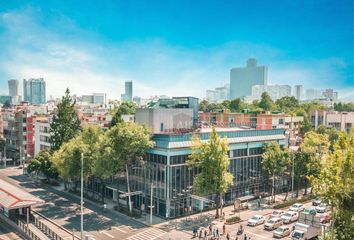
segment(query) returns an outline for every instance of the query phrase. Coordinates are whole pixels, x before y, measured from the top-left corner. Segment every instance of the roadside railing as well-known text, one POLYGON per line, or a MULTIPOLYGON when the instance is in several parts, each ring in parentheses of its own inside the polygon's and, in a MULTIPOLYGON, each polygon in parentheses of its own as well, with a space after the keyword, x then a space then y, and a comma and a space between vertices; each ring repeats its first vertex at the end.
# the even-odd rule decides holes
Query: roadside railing
POLYGON ((35 240, 48 240, 48 238, 44 238, 39 236, 40 235, 36 233, 29 228, 28 225, 20 220, 18 222, 18 226, 30 239, 35 240))

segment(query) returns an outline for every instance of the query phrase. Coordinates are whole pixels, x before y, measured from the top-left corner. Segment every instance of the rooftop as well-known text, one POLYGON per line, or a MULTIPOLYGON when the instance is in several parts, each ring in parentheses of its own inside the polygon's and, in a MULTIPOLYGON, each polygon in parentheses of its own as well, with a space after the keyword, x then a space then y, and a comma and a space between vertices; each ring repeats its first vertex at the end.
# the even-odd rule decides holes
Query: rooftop
POLYGON ((15 209, 42 204, 45 202, 44 201, 21 189, 1 179, 0 180, 0 206, 4 207, 6 209, 15 209))

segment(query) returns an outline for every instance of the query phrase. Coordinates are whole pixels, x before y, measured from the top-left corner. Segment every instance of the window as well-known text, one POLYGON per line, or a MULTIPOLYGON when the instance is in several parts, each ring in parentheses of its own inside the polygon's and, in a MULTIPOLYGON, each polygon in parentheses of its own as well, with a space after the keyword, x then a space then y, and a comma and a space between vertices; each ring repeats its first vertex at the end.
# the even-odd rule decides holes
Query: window
POLYGON ((160 123, 160 131, 163 132, 164 128, 164 124, 162 123, 160 123))
POLYGON ((237 150, 233 150, 233 157, 236 157, 247 156, 247 149, 235 149, 237 150))

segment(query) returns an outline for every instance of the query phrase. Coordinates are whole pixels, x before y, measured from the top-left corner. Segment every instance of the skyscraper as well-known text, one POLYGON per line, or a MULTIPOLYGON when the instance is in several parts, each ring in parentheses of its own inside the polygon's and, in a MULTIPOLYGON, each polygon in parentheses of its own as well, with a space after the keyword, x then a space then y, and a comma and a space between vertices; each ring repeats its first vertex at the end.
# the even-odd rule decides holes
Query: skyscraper
POLYGON ((45 82, 43 78, 39 78, 37 79, 31 79, 27 80, 25 79, 23 80, 24 100, 29 102, 32 104, 42 104, 46 103, 46 86, 45 82))
POLYGON ((12 79, 8 81, 9 93, 9 94, 11 97, 19 95, 18 94, 18 87, 19 83, 18 80, 12 79))
POLYGON ((132 81, 125 81, 125 93, 121 95, 121 100, 124 101, 132 101, 133 91, 133 85, 132 81))
POLYGON ((303 85, 295 85, 294 88, 294 96, 295 96, 297 100, 301 100, 303 97, 303 85))
POLYGON ((250 96, 252 93, 252 86, 257 85, 267 85, 268 73, 267 66, 257 66, 256 59, 252 58, 247 60, 247 64, 246 67, 232 68, 230 71, 230 99, 241 98, 246 96, 250 96))

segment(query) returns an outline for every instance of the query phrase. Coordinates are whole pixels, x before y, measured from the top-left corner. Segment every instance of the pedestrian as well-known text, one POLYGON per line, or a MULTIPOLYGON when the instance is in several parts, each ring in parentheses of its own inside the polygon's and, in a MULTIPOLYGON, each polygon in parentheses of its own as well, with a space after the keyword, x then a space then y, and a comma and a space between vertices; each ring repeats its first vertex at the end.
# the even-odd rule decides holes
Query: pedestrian
POLYGON ((238 240, 238 237, 237 234, 235 240, 238 240))
POLYGON ((202 228, 199 232, 199 239, 203 238, 202 237, 202 228))
POLYGON ((247 236, 245 232, 244 236, 244 240, 247 240, 247 236))
POLYGON ((216 235, 219 240, 220 235, 218 227, 216 230, 216 235))
POLYGON ((231 234, 227 233, 226 238, 228 240, 230 240, 230 235, 231 234))
POLYGON ((225 222, 223 225, 223 235, 225 235, 226 229, 225 222))
POLYGON ((260 199, 258 199, 258 208, 260 208, 261 204, 260 199))
POLYGON ((212 225, 210 223, 209 228, 209 235, 213 234, 212 233, 212 225))
POLYGON ((213 238, 217 237, 216 236, 216 229, 214 227, 213 232, 213 238))
POLYGON ((207 236, 207 230, 205 228, 204 233, 204 237, 206 240, 207 236))

